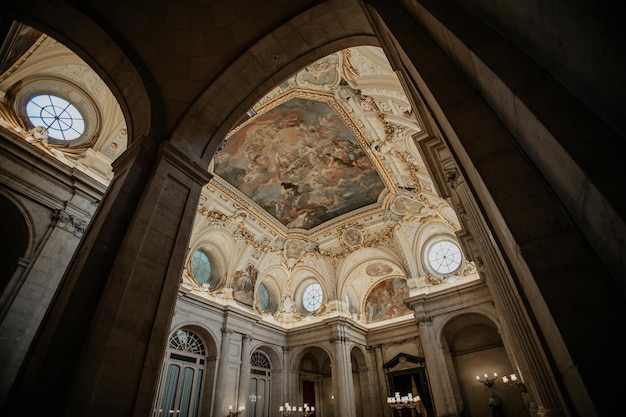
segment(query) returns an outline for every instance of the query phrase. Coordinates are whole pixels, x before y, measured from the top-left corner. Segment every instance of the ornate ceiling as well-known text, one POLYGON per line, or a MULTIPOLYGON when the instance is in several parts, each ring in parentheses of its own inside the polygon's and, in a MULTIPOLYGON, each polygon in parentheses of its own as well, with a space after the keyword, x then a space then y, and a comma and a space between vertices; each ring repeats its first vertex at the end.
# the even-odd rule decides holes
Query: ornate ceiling
POLYGON ((331 314, 350 314, 357 320, 370 325, 411 315, 401 300, 411 293, 427 293, 478 278, 473 266, 465 263, 451 274, 432 274, 425 259, 428 246, 443 238, 455 240, 454 233, 459 230, 458 221, 448 203, 437 195, 414 140, 426 133, 380 48, 357 47, 332 54, 306 67, 273 89, 249 111, 244 120, 234 127, 216 153, 210 168, 215 178, 204 188, 190 250, 206 252, 215 262, 213 276, 224 274, 219 259, 237 271, 231 286, 213 282, 198 287, 190 265, 187 273, 189 288, 219 302, 235 301, 234 305, 247 305, 268 319, 287 327, 331 314), (324 299, 324 306, 309 316, 299 305, 304 289, 313 282, 321 283, 324 299), (262 291, 275 305, 259 305, 258 292, 246 295, 244 282, 262 291))
MULTIPOLYGON (((306 67, 270 92, 248 112, 248 118, 233 129, 217 152, 210 169, 215 176, 207 188, 206 199, 225 202, 211 206, 229 216, 242 207, 254 216, 253 220, 282 238, 297 238, 322 244, 326 237, 348 229, 348 225, 381 230, 406 218, 435 218, 456 228, 456 218, 443 201, 434 193, 432 183, 414 142, 414 136, 425 134, 381 49, 374 47, 357 47, 332 54, 306 67)), ((347 238, 341 240, 349 246, 360 240, 347 238)))
MULTIPOLYGON (((410 312, 401 301, 408 295, 426 294, 478 279, 475 268, 459 255, 454 269, 441 274, 428 262, 429 251, 440 241, 455 242, 459 224, 453 210, 436 192, 414 140, 428 135, 380 48, 365 46, 339 51, 307 66, 267 93, 234 127, 217 150, 209 168, 213 176, 201 195, 181 289, 207 302, 237 306, 286 327, 336 314, 348 315, 365 325, 375 326, 389 320, 410 319, 410 312), (321 307, 307 313, 302 300, 311 284, 316 284, 321 307)), ((22 33, 32 46, 14 53, 13 60, 1 63, 5 71, 0 76, 0 90, 5 95, 0 107, 0 125, 62 162, 107 185, 112 177, 111 163, 126 149, 126 131, 123 116, 111 93, 99 77, 67 48, 45 35, 38 37, 28 30, 22 33), (25 118, 23 106, 34 93, 47 90, 74 100, 84 94, 95 109, 92 123, 86 106, 74 101, 97 134, 66 144, 38 137, 25 118)))

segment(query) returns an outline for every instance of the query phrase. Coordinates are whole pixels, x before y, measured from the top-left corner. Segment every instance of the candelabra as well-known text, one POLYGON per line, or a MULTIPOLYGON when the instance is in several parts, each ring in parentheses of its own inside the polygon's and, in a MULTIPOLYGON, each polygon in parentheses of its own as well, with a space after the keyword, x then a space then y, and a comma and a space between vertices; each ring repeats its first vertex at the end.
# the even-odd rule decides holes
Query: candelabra
POLYGON ((309 407, 308 404, 305 403, 303 408, 301 412, 303 417, 308 417, 315 412, 314 407, 309 407))
POLYGON ((228 417, 236 417, 240 415, 245 409, 245 407, 243 406, 238 407, 238 408, 236 411, 234 410, 232 405, 229 405, 228 412, 228 417))
POLYGON ((492 387, 495 383, 497 379, 497 373, 494 372, 493 377, 494 378, 490 378, 485 372, 484 377, 482 379, 478 376, 477 375, 476 378, 477 382, 481 383, 486 386, 488 387, 492 387))
POLYGON ((284 406, 279 406, 279 413, 283 416, 292 416, 300 414, 304 417, 308 417, 315 412, 315 406, 310 406, 306 403, 303 404, 303 406, 293 406, 286 402, 284 406))
POLYGON ((506 385, 515 385, 519 388, 520 392, 526 393, 528 391, 527 390, 524 383, 519 379, 515 373, 509 375, 508 377, 503 375, 502 380, 506 385))
POLYGON ((405 396, 400 396, 400 392, 396 392, 394 397, 387 397, 387 402, 393 410, 396 410, 401 415, 403 409, 409 409, 417 414, 418 412, 417 410, 421 400, 419 396, 420 395, 414 396, 410 393, 405 396))

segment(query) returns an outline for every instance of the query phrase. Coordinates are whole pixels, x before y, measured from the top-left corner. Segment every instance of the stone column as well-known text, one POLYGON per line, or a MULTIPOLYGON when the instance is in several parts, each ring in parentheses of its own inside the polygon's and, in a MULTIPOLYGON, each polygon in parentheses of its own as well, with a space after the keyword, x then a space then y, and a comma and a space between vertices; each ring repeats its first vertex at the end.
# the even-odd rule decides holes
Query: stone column
POLYGON ((222 330, 222 338, 216 378, 215 392, 213 408, 213 415, 217 416, 228 415, 228 405, 233 405, 234 408, 236 398, 233 392, 229 396, 227 392, 229 360, 231 339, 233 332, 234 331, 224 328, 222 330))
POLYGON ((292 401, 291 398, 290 381, 292 380, 291 373, 290 354, 291 348, 287 347, 283 347, 283 368, 282 389, 282 398, 280 404, 292 401))
MULTIPOLYGON (((504 48, 488 52, 476 39, 491 29, 454 2, 402 1, 404 8, 395 2, 368 0, 366 4, 372 26, 415 107, 433 128, 430 132, 448 145, 442 150, 453 157, 467 182, 466 191, 471 196, 465 209, 473 222, 464 225, 472 234, 486 273, 492 266, 496 269, 485 275, 500 317, 515 353, 515 361, 532 398, 537 401, 539 414, 607 414, 622 407, 620 394, 605 382, 609 373, 623 370, 623 363, 613 360, 622 356, 619 328, 626 328, 623 273, 617 273, 615 253, 623 252, 624 220, 615 214, 612 197, 616 193, 598 191, 610 189, 612 175, 603 176, 582 161, 590 160, 589 153, 576 151, 589 139, 586 128, 570 131, 553 127, 566 125, 586 110, 551 77, 541 77, 546 71, 531 60, 524 60, 524 66, 529 83, 522 91, 511 76, 511 68, 499 64, 502 55, 522 57, 521 51, 492 31, 490 41, 504 48), (564 111, 556 112, 544 104, 549 100, 562 103, 564 111), (599 301, 594 309, 585 308, 580 298, 599 301), (537 91, 544 99, 538 101, 530 91, 537 91)), ((443 198, 448 198, 443 172, 436 165, 425 161, 443 198)), ((616 137, 610 128, 598 140, 616 137)), ((608 128, 595 119, 592 130, 608 128)))
POLYGON ((340 322, 333 329, 334 337, 330 340, 334 347, 333 383, 335 387, 336 416, 347 417, 355 417, 354 395, 354 391, 351 368, 350 341, 345 331, 345 323, 340 322))
POLYGON ((189 240, 202 187, 211 178, 206 170, 189 163, 188 159, 167 142, 157 148, 154 143, 140 138, 114 164, 115 176, 64 275, 59 288, 48 311, 10 394, 12 400, 6 403, 0 414, 5 415, 89 416, 93 417, 112 416, 150 415, 152 407, 189 240))
POLYGON ((237 407, 242 406, 248 407, 248 392, 251 366, 250 361, 250 349, 252 337, 251 335, 242 335, 241 365, 240 367, 238 395, 237 407))
POLYGON ((525 309, 516 293, 512 278, 503 264, 502 258, 493 245, 484 244, 490 241, 490 234, 478 209, 473 202, 468 186, 455 170, 451 177, 454 198, 458 201, 463 220, 479 248, 480 256, 478 262, 482 267, 497 309, 501 317, 505 340, 516 342, 507 344, 507 350, 511 352, 518 367, 518 371, 526 384, 532 400, 537 402, 538 415, 560 416, 564 414, 560 404, 560 396, 553 377, 550 372, 550 365, 547 363, 537 335, 531 325, 525 309))
POLYGON ((431 332, 432 326, 432 320, 428 317, 418 318, 420 337, 427 373, 435 410, 441 415, 455 415, 455 406, 450 395, 446 395, 445 382, 441 376, 446 374, 443 366, 441 354, 442 350, 441 345, 436 345, 433 343, 436 339, 436 335, 431 332))
MULTIPOLYGON (((467 235, 464 239, 460 239, 461 243, 471 240, 471 244, 464 244, 466 254, 473 258, 480 272, 486 281, 503 329, 503 338, 507 352, 512 354, 518 372, 526 384, 531 402, 536 402, 539 415, 550 415, 559 416, 564 414, 561 405, 561 398, 538 335, 532 324, 525 306, 518 293, 513 277, 504 260, 503 255, 493 243, 493 236, 467 182, 458 169, 454 160, 449 157, 443 158, 435 157, 436 154, 443 154, 442 150, 445 146, 440 139, 433 137, 420 141, 419 145, 431 161, 432 167, 440 174, 436 177, 446 181, 440 186, 444 187, 458 213, 464 230, 467 235)), ((563 350, 561 360, 568 355, 563 350)), ((554 337, 558 336, 558 331, 554 330, 554 337)), ((425 345, 428 338, 422 338, 425 345)), ((421 315, 416 310, 416 317, 421 315)), ((585 394, 581 391, 581 399, 585 394)))
POLYGON ((375 351, 376 371, 377 375, 378 389, 380 401, 380 406, 382 413, 383 417, 391 417, 391 410, 389 406, 387 406, 388 388, 386 376, 384 368, 384 361, 382 351, 382 344, 375 345, 375 351))

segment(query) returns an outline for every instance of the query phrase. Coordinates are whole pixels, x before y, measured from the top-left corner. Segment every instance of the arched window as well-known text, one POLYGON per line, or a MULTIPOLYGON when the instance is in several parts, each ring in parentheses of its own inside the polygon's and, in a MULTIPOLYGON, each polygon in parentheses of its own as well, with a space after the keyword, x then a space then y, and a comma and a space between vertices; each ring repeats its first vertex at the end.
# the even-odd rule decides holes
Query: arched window
POLYGON ((252 355, 250 360, 251 370, 249 386, 249 399, 247 409, 247 417, 270 417, 270 411, 271 373, 271 363, 268 357, 263 352, 256 350, 252 355))
POLYGON ((202 384, 206 358, 206 352, 204 344, 198 336, 189 330, 181 329, 173 333, 170 338, 159 386, 159 391, 153 415, 159 417, 169 417, 173 416, 188 417, 197 417, 199 413, 202 384))

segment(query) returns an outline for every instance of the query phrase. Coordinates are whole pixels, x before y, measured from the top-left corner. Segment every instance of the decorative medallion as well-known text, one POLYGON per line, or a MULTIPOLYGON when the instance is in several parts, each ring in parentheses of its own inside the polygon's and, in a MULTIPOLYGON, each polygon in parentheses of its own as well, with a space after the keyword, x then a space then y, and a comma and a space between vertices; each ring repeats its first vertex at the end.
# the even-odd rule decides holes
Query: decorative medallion
POLYGON ((349 246, 356 246, 361 245, 363 241, 363 237, 362 232, 355 228, 349 228, 344 231, 342 235, 342 239, 345 244, 349 246))

